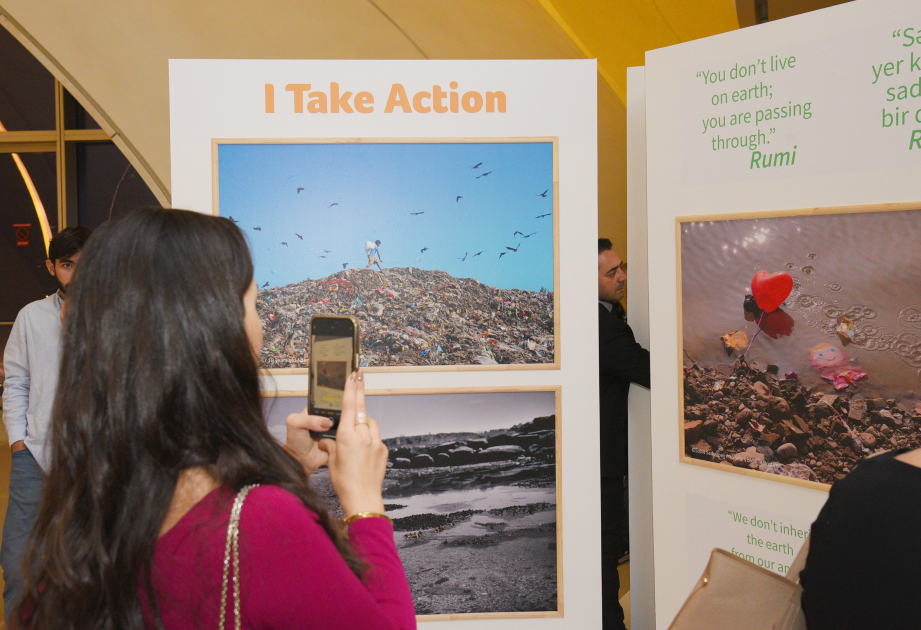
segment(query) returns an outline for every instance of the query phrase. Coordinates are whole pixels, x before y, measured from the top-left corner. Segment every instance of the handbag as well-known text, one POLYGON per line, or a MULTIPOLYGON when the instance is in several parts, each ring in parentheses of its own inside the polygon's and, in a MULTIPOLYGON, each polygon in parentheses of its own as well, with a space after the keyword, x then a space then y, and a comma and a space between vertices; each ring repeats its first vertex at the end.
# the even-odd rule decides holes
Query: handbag
POLYGON ((805 564, 809 543, 808 535, 785 577, 722 549, 714 549, 704 572, 670 626, 668 630, 806 630, 805 618, 801 606, 802 587, 799 582, 799 574, 805 564))
POLYGON ((243 502, 250 491, 259 485, 255 484, 242 487, 235 498, 232 508, 228 525, 222 574, 222 584, 220 610, 219 630, 224 630, 227 614, 227 603, 229 572, 232 564, 233 570, 233 592, 234 626, 235 630, 240 630, 241 626, 239 564, 239 523, 243 502))

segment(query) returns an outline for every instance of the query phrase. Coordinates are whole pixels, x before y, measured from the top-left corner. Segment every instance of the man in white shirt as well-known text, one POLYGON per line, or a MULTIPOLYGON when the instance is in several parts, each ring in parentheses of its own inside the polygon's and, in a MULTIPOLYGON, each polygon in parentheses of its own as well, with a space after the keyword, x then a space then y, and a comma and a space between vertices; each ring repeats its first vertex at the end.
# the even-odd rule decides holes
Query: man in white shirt
POLYGON ((62 230, 49 244, 49 258, 46 262, 49 273, 56 278, 60 288, 54 294, 25 306, 17 316, 3 355, 5 374, 3 393, 3 420, 8 434, 12 456, 8 507, 4 523, 0 558, 5 584, 3 594, 5 616, 9 627, 9 615, 21 591, 20 569, 25 547, 37 518, 44 480, 50 458, 45 448, 48 437, 61 357, 61 309, 68 285, 73 277, 83 247, 91 233, 90 229, 79 226, 62 230))
POLYGON ((382 262, 379 251, 379 247, 381 244, 381 240, 376 240, 375 242, 367 241, 365 248, 369 261, 366 269, 370 268, 372 264, 376 265, 380 271, 382 271, 379 262, 382 262), (376 254, 377 259, 374 258, 376 254))

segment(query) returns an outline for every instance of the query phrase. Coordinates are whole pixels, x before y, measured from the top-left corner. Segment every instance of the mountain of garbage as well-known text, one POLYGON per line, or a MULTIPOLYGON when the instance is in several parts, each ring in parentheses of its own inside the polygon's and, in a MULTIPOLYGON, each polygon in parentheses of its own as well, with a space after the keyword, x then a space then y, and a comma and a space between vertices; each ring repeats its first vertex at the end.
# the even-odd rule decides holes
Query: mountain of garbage
POLYGON ((327 277, 259 291, 257 309, 264 326, 264 340, 261 359, 263 367, 271 369, 309 367, 308 322, 314 314, 353 315, 359 322, 361 341, 361 366, 415 366, 529 364, 554 363, 554 296, 552 292, 494 288, 470 278, 455 278, 447 272, 409 268, 385 268, 383 273, 370 269, 347 269, 327 277))

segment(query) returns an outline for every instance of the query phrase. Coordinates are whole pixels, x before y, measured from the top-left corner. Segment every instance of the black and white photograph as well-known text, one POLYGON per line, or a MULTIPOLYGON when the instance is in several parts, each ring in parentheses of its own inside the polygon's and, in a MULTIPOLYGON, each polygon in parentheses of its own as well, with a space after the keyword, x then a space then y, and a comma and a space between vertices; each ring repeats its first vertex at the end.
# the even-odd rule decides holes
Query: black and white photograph
MULTIPOLYGON (((366 403, 368 414, 380 423, 382 438, 390 452, 383 493, 387 513, 394 521, 395 541, 408 577, 417 614, 426 616, 451 615, 547 617, 558 616, 562 606, 558 489, 559 485, 559 389, 496 391, 449 390, 379 394, 369 391, 366 403)), ((283 442, 286 416, 306 408, 306 392, 264 393, 265 414, 272 434, 283 442)), ((343 517, 330 482, 327 467, 312 473, 311 485, 327 502, 332 513, 343 517)))

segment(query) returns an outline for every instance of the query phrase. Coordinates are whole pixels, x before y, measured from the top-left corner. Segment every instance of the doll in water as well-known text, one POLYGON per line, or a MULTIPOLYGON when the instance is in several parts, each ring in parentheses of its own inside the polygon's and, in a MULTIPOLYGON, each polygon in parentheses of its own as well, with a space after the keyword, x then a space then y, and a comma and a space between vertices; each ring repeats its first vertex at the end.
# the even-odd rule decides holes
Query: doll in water
POLYGON ((851 384, 856 386, 856 382, 867 378, 868 374, 858 365, 852 364, 842 350, 828 343, 820 343, 809 350, 810 363, 823 379, 831 382, 836 390, 843 390, 851 384))

